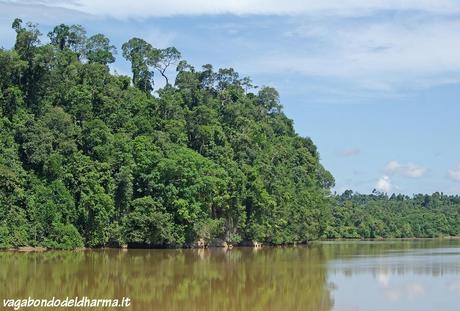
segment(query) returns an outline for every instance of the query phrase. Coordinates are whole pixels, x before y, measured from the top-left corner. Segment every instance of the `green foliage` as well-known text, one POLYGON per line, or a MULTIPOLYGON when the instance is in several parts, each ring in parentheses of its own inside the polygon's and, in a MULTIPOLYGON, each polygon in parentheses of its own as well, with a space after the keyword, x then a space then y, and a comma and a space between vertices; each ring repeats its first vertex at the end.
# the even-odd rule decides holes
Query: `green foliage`
POLYGON ((284 115, 277 90, 264 86, 256 94, 250 78, 243 78, 232 68, 215 69, 210 65, 204 65, 201 71, 181 60, 181 53, 173 47, 158 49, 142 39, 132 38, 122 46, 123 56, 131 63, 132 77, 112 75, 108 65, 114 61, 115 48, 103 34, 87 37, 84 28, 78 25, 59 25, 49 33, 50 43, 40 45, 40 33, 35 25, 16 19, 13 24, 17 37, 13 50, 0 50, 0 163, 0 247, 35 245, 69 249, 84 245, 92 247, 127 244, 142 246, 185 246, 199 239, 211 240, 216 238, 234 243, 250 240, 277 244, 306 241, 318 238, 458 235, 458 202, 456 197, 434 196, 408 200, 355 196, 345 199, 332 197, 329 190, 335 184, 332 175, 321 165, 316 147, 310 139, 295 134, 292 121, 284 115), (167 84, 153 96, 154 70, 159 72, 167 84), (169 82, 170 67, 177 63, 176 77, 169 82))
POLYGON ((105 64, 113 63, 115 60, 113 54, 116 53, 116 47, 110 44, 110 40, 102 34, 96 34, 89 38, 86 43, 86 55, 89 63, 96 63, 105 64))
POLYGON ((127 214, 123 220, 123 225, 125 233, 124 235, 127 242, 143 245, 154 245, 158 246, 171 245, 181 245, 184 241, 180 236, 180 232, 174 223, 172 215, 168 213, 162 205, 151 197, 142 197, 132 201, 132 210, 127 214))
POLYGON ((445 195, 437 192, 430 195, 417 194, 412 197, 399 194, 390 196, 375 191, 370 195, 362 195, 348 190, 336 198, 337 202, 332 209, 333 221, 332 228, 325 234, 327 238, 412 238, 416 237, 425 238, 460 235, 460 197, 445 195))
POLYGON ((142 91, 149 92, 153 91, 153 73, 148 67, 153 65, 154 61, 157 57, 157 51, 153 48, 151 44, 142 39, 138 38, 132 38, 127 42, 123 44, 122 49, 124 58, 131 62, 131 66, 133 75, 133 84, 142 91))
POLYGON ((58 224, 53 224, 53 229, 48 240, 43 243, 48 247, 58 249, 73 249, 78 248, 84 246, 82 237, 76 228, 71 224, 65 225, 61 223, 56 223, 58 224))
POLYGON ((60 50, 68 49, 72 50, 75 54, 78 59, 85 53, 86 34, 86 30, 80 25, 68 25, 62 24, 55 27, 52 31, 47 34, 50 40, 52 45, 56 47, 60 50))

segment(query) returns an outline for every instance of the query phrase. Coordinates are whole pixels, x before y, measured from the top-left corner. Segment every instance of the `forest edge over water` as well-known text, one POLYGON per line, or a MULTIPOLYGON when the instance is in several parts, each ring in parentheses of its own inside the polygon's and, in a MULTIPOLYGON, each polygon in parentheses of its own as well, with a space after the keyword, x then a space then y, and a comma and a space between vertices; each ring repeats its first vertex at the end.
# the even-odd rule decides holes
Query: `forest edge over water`
POLYGON ((439 193, 411 196, 374 192, 368 195, 346 191, 340 195, 333 194, 334 178, 321 164, 318 151, 311 139, 302 137, 295 132, 292 121, 283 113, 278 92, 272 87, 256 87, 249 78, 240 76, 233 68, 215 69, 207 63, 199 70, 186 62, 175 47, 159 49, 140 38, 132 38, 121 47, 122 56, 131 63, 132 77, 111 73, 109 65, 115 61, 116 49, 103 34, 87 35, 83 26, 61 24, 48 33, 49 43, 40 44, 41 33, 36 25, 16 19, 12 25, 17 37, 12 49, 0 49, 0 205, 0 248, 37 247, 68 249, 111 246, 174 247, 191 247, 197 243, 231 245, 258 243, 273 245, 291 244, 324 239, 365 239, 446 237, 460 235, 460 196, 439 193), (165 83, 163 88, 154 89, 155 75, 165 83), (175 66, 175 79, 171 77, 175 66))

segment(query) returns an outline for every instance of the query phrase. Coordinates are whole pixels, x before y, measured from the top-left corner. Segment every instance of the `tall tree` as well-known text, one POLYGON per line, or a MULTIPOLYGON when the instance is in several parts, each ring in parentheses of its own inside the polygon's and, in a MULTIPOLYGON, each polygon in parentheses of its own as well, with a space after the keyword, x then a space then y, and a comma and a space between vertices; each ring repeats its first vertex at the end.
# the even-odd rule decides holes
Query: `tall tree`
POLYGON ((86 40, 86 30, 80 25, 71 25, 61 24, 56 26, 52 31, 48 33, 48 37, 50 38, 51 44, 57 47, 61 50, 68 48, 77 54, 78 59, 84 52, 86 40))
POLYGON ((102 34, 97 34, 90 37, 86 42, 86 56, 90 64, 91 63, 98 63, 106 65, 114 62, 116 58, 112 55, 116 53, 116 47, 110 44, 110 40, 106 36, 102 34))
POLYGON ((36 24, 26 23, 26 27, 23 27, 21 19, 17 18, 12 22, 12 27, 16 32, 16 40, 14 48, 23 60, 27 60, 30 61, 33 55, 34 51, 40 43, 40 39, 41 33, 38 29, 36 24))
POLYGON ((133 76, 132 78, 134 86, 145 92, 150 93, 153 89, 154 79, 153 81, 154 73, 149 68, 154 65, 158 59, 159 54, 158 50, 154 49, 151 44, 140 38, 133 38, 122 45, 123 57, 131 62, 131 67, 133 76))
POLYGON ((165 80, 166 86, 169 86, 169 80, 166 73, 167 69, 171 66, 176 65, 179 61, 181 57, 181 53, 174 47, 167 47, 169 48, 159 50, 158 54, 155 59, 153 64, 154 66, 159 72, 162 75, 165 80))

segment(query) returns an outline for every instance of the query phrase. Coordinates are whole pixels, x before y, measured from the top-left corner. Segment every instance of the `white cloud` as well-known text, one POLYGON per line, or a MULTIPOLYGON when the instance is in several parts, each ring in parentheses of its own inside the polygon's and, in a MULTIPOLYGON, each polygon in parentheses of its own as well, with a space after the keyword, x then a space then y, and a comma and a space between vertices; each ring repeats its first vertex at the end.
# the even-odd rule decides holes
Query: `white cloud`
POLYGON ((338 153, 339 156, 346 157, 351 157, 356 156, 360 154, 360 149, 356 148, 347 148, 340 150, 338 153))
POLYGON ((76 22, 84 18, 95 18, 83 12, 62 7, 55 1, 5 1, 0 0, 0 9, 1 13, 0 20, 6 20, 11 27, 12 20, 11 17, 20 17, 28 21, 36 22, 45 21, 49 23, 68 22, 76 22))
POLYGON ((410 284, 392 286, 392 287, 387 286, 383 286, 385 290, 384 291, 384 296, 390 300, 395 301, 399 300, 403 298, 408 299, 414 299, 425 294, 425 289, 423 285, 419 283, 413 282, 415 283, 408 283, 410 284))
POLYGON ((134 0, 130 1, 120 0, 113 0, 109 3, 104 0, 76 0, 72 1, 52 0, 40 1, 10 1, 8 2, 36 3, 66 7, 97 15, 108 15, 122 18, 182 15, 221 14, 230 14, 245 15, 249 14, 272 15, 296 15, 307 14, 336 16, 365 15, 370 14, 375 11, 386 10, 409 11, 415 10, 419 11, 449 14, 460 12, 460 2, 453 0, 369 0, 365 1, 355 0, 331 0, 327 1, 315 0, 290 0, 286 1, 270 0, 234 0, 230 1, 198 0, 171 0, 167 1, 155 0, 134 0))
MULTIPOLYGON (((403 297, 412 299, 422 295, 425 293, 425 289, 423 285, 419 283, 415 282, 410 283, 402 285, 390 284, 390 273, 383 271, 376 274, 376 279, 379 284, 384 290, 384 294, 386 298, 393 301, 398 300, 403 297)), ((455 284, 449 287, 455 290, 455 284)))
POLYGON ((385 171, 388 172, 393 172, 400 168, 401 166, 397 161, 391 160, 393 161, 388 162, 386 166, 385 167, 385 171))
POLYGON ((390 192, 393 188, 393 186, 390 177, 386 175, 384 175, 378 180, 375 186, 376 190, 386 193, 390 192))
POLYGON ((453 168, 448 170, 448 174, 449 178, 455 181, 460 181, 460 166, 457 166, 459 167, 453 168))
POLYGON ((409 177, 416 178, 421 177, 425 174, 427 170, 425 167, 415 164, 411 163, 405 164, 401 164, 394 160, 389 162, 388 162, 384 169, 385 173, 389 175, 395 174, 400 175, 407 177, 409 177))
POLYGON ((376 277, 376 278, 378 282, 382 287, 387 288, 389 286, 390 276, 388 273, 384 272, 379 272, 376 277))
MULTIPOLYGON (((238 59, 237 69, 253 74, 291 72, 313 77, 336 78, 351 84, 360 91, 364 89, 393 94, 395 89, 407 90, 430 87, 434 85, 460 83, 460 41, 457 36, 460 31, 460 1, 454 0, 316 0, 236 0, 228 1, 198 0, 134 0, 130 1, 76 0, 69 1, 57 0, 0 0, 0 11, 6 16, 7 7, 19 7, 30 15, 49 15, 50 20, 61 19, 68 22, 67 18, 76 12, 95 17, 113 17, 121 19, 159 17, 182 15, 214 15, 218 14, 251 15, 292 15, 286 37, 292 37, 288 43, 270 45, 238 59), (58 9, 64 9, 65 17, 58 13, 58 9)), ((249 29, 243 21, 243 29, 249 29)))
POLYGON ((434 85, 456 83, 460 81, 460 60, 457 56, 460 52, 460 41, 457 36, 460 31, 460 23, 458 19, 413 13, 410 17, 397 17, 391 20, 375 18, 370 21, 343 20, 339 22, 327 21, 322 20, 299 26, 297 30, 288 34, 298 38, 299 45, 303 42, 316 42, 315 46, 312 51, 306 48, 290 49, 281 48, 261 56, 257 62, 251 65, 256 68, 261 68, 265 71, 291 71, 309 76, 330 77, 351 80, 360 86, 371 90, 386 91, 392 90, 404 83, 409 84, 413 88, 425 88, 434 85))

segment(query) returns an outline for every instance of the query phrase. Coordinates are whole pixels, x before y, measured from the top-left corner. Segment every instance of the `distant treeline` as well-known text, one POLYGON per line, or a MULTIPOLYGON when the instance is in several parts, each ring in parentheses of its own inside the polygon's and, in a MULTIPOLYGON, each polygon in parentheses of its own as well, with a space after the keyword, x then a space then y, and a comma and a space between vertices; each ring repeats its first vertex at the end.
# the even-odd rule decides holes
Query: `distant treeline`
POLYGON ((48 35, 50 43, 40 44, 41 34, 36 25, 16 19, 12 26, 17 35, 14 48, 0 50, 0 247, 43 246, 54 248, 96 247, 112 245, 187 246, 200 239, 207 241, 217 238, 232 243, 250 240, 273 244, 280 244, 326 238, 389 237, 459 235, 459 210, 457 198, 436 195, 420 198, 351 195, 333 196, 330 190, 334 184, 333 176, 319 163, 319 155, 313 142, 296 134, 291 120, 284 115, 277 91, 270 87, 255 87, 249 78, 241 76, 231 68, 214 70, 210 64, 198 70, 184 61, 176 47, 159 49, 139 38, 133 38, 122 45, 122 56, 131 63, 132 77, 112 74, 108 66, 115 61, 116 49, 102 33, 89 36, 81 25, 58 25, 48 35), (155 80, 161 80, 163 87, 155 88, 155 80))
POLYGON ((369 195, 358 194, 348 190, 341 195, 337 196, 332 207, 331 226, 327 233, 327 238, 427 238, 460 235, 460 195, 446 195, 436 192, 431 195, 419 194, 410 197, 402 194, 389 196, 385 194, 376 192, 369 195))

